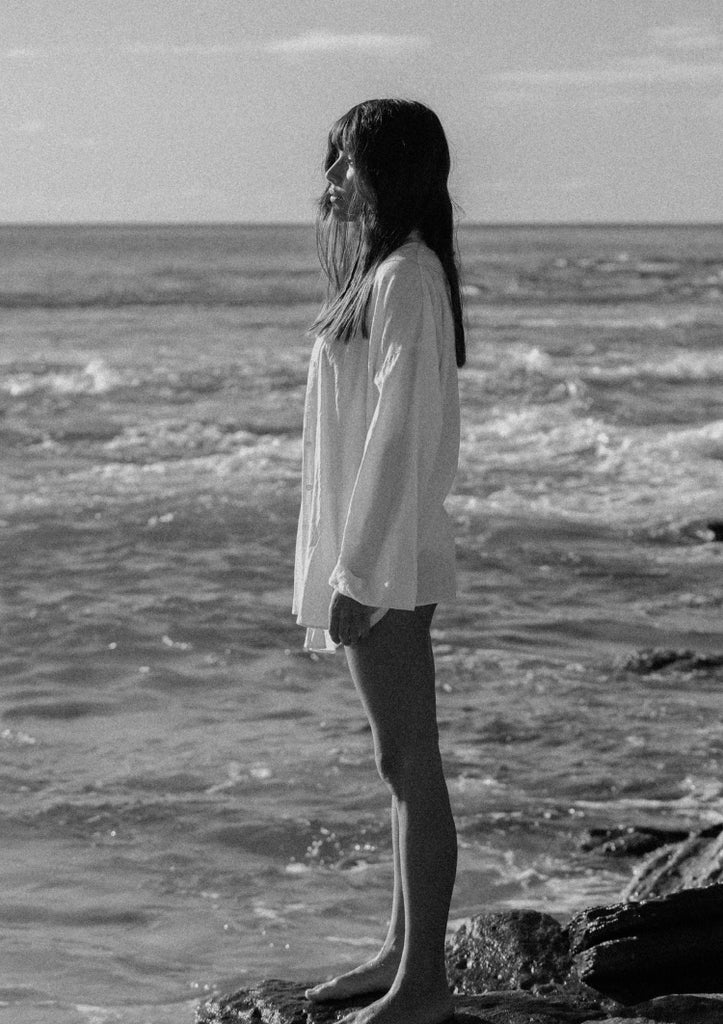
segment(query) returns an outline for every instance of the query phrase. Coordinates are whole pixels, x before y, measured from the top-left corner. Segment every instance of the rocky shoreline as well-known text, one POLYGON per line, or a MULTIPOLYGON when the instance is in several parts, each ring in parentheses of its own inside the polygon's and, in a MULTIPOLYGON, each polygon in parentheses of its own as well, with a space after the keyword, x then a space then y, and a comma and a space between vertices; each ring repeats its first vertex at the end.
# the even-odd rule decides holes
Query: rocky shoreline
MULTIPOLYGON (((551 916, 527 909, 473 917, 463 924, 447 945, 447 965, 457 1024, 591 1024, 600 1020, 613 1024, 723 1024, 723 823, 691 835, 643 829, 606 830, 589 836, 589 849, 607 848, 610 855, 647 850, 649 854, 619 904, 582 911, 564 927, 551 916)), ((209 1000, 197 1008, 196 1024, 329 1024, 374 999, 349 1000, 343 1004, 314 1005, 304 999, 305 984, 269 979, 258 986, 209 1000)))
MULTIPOLYGON (((499 990, 473 995, 455 996, 454 1024, 595 1024, 599 1021, 615 1024, 720 1024, 723 1019, 723 996, 687 995, 663 997, 634 1006, 618 1006, 611 1001, 601 1002, 593 997, 571 997, 568 992, 558 991, 544 995, 512 990, 499 990)), ((211 1024, 332 1024, 353 1010, 366 1005, 364 1001, 350 1001, 341 1006, 316 1006, 304 1000, 304 986, 283 981, 269 980, 256 987, 204 1005, 197 1015, 196 1021, 211 1024)))

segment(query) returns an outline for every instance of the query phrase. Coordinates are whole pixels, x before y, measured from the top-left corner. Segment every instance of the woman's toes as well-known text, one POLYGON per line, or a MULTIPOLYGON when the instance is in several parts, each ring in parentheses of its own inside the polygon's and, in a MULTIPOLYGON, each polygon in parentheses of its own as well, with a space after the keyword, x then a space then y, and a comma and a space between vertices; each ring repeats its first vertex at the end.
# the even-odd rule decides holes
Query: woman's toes
POLYGON ((390 988, 396 975, 398 964, 394 962, 381 963, 377 961, 373 961, 352 971, 306 990, 305 995, 308 1000, 313 1002, 340 1001, 352 998, 356 996, 384 992, 390 988))

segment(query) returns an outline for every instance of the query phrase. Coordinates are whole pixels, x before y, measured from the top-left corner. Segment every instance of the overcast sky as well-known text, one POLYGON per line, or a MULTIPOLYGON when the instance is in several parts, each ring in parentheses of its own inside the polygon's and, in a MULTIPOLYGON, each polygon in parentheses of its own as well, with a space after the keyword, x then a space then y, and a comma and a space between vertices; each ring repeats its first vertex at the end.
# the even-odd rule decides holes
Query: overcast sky
POLYGON ((418 99, 434 107, 446 127, 454 156, 452 192, 468 221, 723 221, 723 0, 179 0, 1 0, 0 19, 0 221, 310 221, 321 184, 321 160, 329 124, 357 101, 384 95, 418 99))

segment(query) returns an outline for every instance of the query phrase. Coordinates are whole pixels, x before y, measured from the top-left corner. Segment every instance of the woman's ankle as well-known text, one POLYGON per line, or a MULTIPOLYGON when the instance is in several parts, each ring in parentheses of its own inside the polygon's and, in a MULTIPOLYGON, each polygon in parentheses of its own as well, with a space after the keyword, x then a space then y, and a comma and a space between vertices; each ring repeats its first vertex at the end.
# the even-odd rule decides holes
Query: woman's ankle
POLYGON ((400 965, 392 987, 394 991, 404 993, 408 991, 425 993, 434 996, 449 993, 450 989, 445 964, 429 964, 422 961, 415 963, 413 959, 404 958, 400 965))
POLYGON ((396 963, 398 966, 402 959, 404 946, 403 939, 401 942, 397 941, 385 941, 381 949, 374 959, 381 964, 396 963))

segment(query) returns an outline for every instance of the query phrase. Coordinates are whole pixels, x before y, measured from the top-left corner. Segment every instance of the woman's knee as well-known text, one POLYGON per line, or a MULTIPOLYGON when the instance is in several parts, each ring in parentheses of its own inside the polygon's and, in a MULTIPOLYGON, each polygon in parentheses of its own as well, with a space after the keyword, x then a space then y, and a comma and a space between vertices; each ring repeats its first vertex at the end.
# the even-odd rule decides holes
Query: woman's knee
POLYGON ((375 747, 375 758, 377 770, 380 777, 395 795, 400 795, 407 789, 408 785, 426 777, 440 759, 436 733, 425 740, 418 736, 413 743, 400 743, 396 737, 378 741, 375 747))
POLYGON ((399 755, 398 751, 383 751, 377 753, 375 758, 377 770, 380 778, 387 786, 394 795, 399 795, 404 789, 405 772, 403 759, 399 755))

